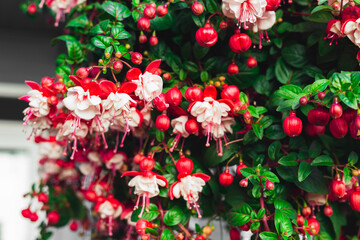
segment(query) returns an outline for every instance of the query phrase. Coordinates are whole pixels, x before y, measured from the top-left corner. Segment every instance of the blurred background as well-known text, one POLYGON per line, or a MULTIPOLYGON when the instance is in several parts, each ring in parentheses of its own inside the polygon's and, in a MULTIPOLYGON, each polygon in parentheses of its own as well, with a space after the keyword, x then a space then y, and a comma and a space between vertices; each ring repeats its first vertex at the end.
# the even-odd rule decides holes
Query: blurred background
MULTIPOLYGON (((54 76, 56 57, 61 49, 59 45, 53 47, 49 44, 51 39, 62 34, 59 30, 46 23, 46 17, 39 14, 33 20, 20 11, 20 0, 2 0, 0 4, 0 107, 0 187, 2 194, 0 202, 0 240, 25 240, 36 239, 38 223, 34 224, 21 216, 20 211, 28 206, 30 199, 25 199, 21 196, 30 190, 32 183, 36 180, 37 172, 38 151, 36 146, 26 139, 30 132, 25 133, 22 124, 22 110, 26 107, 26 103, 16 99, 25 94, 29 89, 24 83, 25 79, 39 82, 44 75, 54 76)), ((60 231, 53 239, 62 239, 66 236, 71 240, 71 235, 66 231, 60 231)))

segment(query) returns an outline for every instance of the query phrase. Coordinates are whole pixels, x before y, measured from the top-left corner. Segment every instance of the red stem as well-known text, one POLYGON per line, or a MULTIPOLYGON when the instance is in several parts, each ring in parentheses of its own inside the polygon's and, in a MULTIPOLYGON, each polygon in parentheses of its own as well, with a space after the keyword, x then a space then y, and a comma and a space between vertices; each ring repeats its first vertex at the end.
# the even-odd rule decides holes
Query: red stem
MULTIPOLYGON (((260 189, 261 193, 260 200, 260 204, 261 208, 264 208, 266 213, 267 209, 265 205, 264 200, 263 184, 261 178, 262 177, 259 177, 260 183, 260 189)), ((264 216, 262 218, 263 224, 264 222, 265 231, 270 231, 270 230, 269 226, 267 222, 267 217, 265 213, 264 216)))

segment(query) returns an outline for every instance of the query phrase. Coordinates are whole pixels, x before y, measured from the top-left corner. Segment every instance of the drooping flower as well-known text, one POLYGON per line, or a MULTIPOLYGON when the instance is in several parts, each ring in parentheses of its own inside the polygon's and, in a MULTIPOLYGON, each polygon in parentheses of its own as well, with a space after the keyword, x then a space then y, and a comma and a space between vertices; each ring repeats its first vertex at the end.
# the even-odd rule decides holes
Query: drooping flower
POLYGON ((128 186, 135 188, 134 194, 139 195, 136 203, 134 209, 137 209, 139 205, 140 197, 143 197, 142 205, 142 209, 138 217, 141 218, 145 208, 146 208, 147 212, 150 202, 150 198, 154 197, 158 195, 160 191, 158 185, 168 187, 168 183, 165 177, 154 173, 152 170, 156 164, 154 160, 150 155, 141 161, 139 165, 141 172, 133 171, 128 171, 123 173, 122 177, 126 176, 130 176, 134 177, 130 182, 129 180, 128 186))
POLYGON ((263 48, 262 47, 262 40, 264 39, 269 42, 270 41, 266 30, 270 29, 275 23, 276 19, 275 11, 265 11, 262 16, 257 17, 257 21, 251 24, 250 27, 251 27, 253 32, 258 32, 259 36, 259 49, 263 48))
POLYGON ((191 174, 193 167, 193 161, 187 158, 183 155, 181 155, 179 160, 176 163, 176 167, 179 173, 177 177, 179 180, 172 184, 169 190, 169 196, 172 201, 175 198, 180 198, 181 195, 186 202, 187 200, 187 205, 190 210, 193 206, 196 210, 200 219, 201 215, 199 209, 198 201, 199 197, 199 193, 201 193, 206 181, 210 181, 210 177, 206 174, 200 173, 191 174))
POLYGON ((140 100, 144 100, 148 104, 162 93, 163 85, 163 81, 160 76, 156 74, 162 60, 155 60, 149 64, 146 68, 144 73, 142 74, 141 70, 137 68, 133 68, 128 71, 126 75, 127 79, 132 82, 137 84, 137 87, 135 91, 135 95, 139 97, 140 100))
POLYGON ((114 151, 110 150, 111 151, 102 152, 101 154, 102 158, 105 163, 106 167, 111 170, 112 170, 113 174, 114 176, 116 172, 116 170, 122 169, 121 168, 126 160, 127 160, 127 156, 124 152, 120 152, 114 153, 114 151))
POLYGON ((185 125, 188 120, 189 119, 187 115, 182 115, 182 116, 175 118, 171 120, 171 125, 173 128, 173 134, 175 134, 176 135, 173 142, 172 141, 172 146, 169 151, 173 151, 177 146, 179 142, 181 137, 186 138, 190 135, 186 130, 185 127, 185 125))
POLYGON ((342 27, 341 25, 341 30, 342 34, 346 35, 356 46, 360 47, 360 18, 356 19, 350 19, 343 23, 342 27))
POLYGON ((247 29, 248 28, 247 23, 254 23, 256 22, 258 17, 262 17, 266 9, 267 1, 265 0, 223 0, 222 3, 222 10, 225 16, 239 20, 238 21, 238 23, 239 27, 242 23, 243 24, 245 29, 247 29))
POLYGON ((333 19, 328 22, 326 32, 327 35, 326 35, 325 39, 331 39, 331 42, 328 44, 331 46, 333 44, 334 40, 337 45, 337 40, 346 36, 341 31, 341 21, 336 19, 333 19))
POLYGON ((197 121, 201 124, 204 129, 204 133, 207 138, 206 146, 209 147, 210 145, 209 141, 212 136, 216 137, 217 145, 218 155, 222 157, 222 141, 221 139, 223 136, 226 143, 226 138, 221 131, 229 129, 224 127, 226 125, 221 126, 223 118, 228 116, 228 114, 232 109, 234 105, 232 101, 228 99, 222 99, 216 100, 217 94, 216 88, 213 86, 207 86, 204 91, 204 97, 203 101, 198 101, 191 103, 188 109, 192 116, 196 117, 197 121))

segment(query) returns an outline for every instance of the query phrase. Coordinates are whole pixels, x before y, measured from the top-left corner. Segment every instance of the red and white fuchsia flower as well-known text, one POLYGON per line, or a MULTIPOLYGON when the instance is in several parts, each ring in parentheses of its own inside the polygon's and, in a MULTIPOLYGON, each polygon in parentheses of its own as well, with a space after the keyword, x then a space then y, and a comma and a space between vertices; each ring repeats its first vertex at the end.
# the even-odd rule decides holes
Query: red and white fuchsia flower
POLYGON ((225 133, 229 131, 229 125, 234 122, 228 118, 224 119, 224 117, 227 117, 232 110, 234 105, 233 102, 228 99, 222 99, 216 100, 217 96, 217 89, 213 86, 209 86, 204 89, 203 101, 197 101, 190 104, 188 110, 192 116, 196 117, 197 121, 202 124, 201 125, 204 130, 204 134, 207 138, 206 146, 209 147, 210 145, 209 141, 213 136, 217 143, 217 147, 218 155, 222 157, 222 142, 221 138, 224 138, 225 142, 227 142, 225 133))
POLYGON ((179 160, 176 163, 176 168, 179 173, 177 177, 179 180, 172 184, 169 190, 169 196, 171 200, 175 198, 180 198, 181 195, 186 202, 187 200, 187 207, 190 209, 195 208, 198 214, 198 217, 201 218, 202 217, 198 205, 199 195, 202 191, 202 189, 205 184, 205 182, 210 180, 210 177, 208 175, 201 173, 197 173, 191 174, 193 170, 193 162, 189 159, 182 155, 181 155, 179 160))
POLYGON ((140 69, 136 68, 133 68, 128 71, 126 76, 128 80, 138 85, 135 91, 135 95, 139 97, 140 100, 144 100, 145 102, 149 103, 157 97, 162 93, 163 85, 163 80, 159 75, 155 74, 160 66, 161 60, 156 60, 149 64, 145 70, 146 71, 142 74, 140 69))
POLYGON ((238 24, 240 27, 242 23, 243 24, 245 29, 249 28, 248 27, 247 24, 251 23, 252 24, 256 22, 258 17, 262 17, 265 11, 267 4, 266 0, 223 0, 222 3, 222 8, 224 15, 230 18, 233 18, 238 20, 238 24))
POLYGON ((142 160, 139 164, 141 172, 132 171, 128 171, 123 173, 122 177, 126 176, 130 176, 135 177, 127 184, 131 187, 135 187, 134 194, 139 195, 134 209, 137 209, 139 205, 140 197, 143 196, 142 209, 139 215, 140 219, 146 207, 147 212, 150 202, 150 198, 154 197, 158 195, 160 191, 158 185, 164 187, 168 187, 168 183, 165 177, 154 173, 152 170, 156 164, 154 160, 150 155, 142 160))

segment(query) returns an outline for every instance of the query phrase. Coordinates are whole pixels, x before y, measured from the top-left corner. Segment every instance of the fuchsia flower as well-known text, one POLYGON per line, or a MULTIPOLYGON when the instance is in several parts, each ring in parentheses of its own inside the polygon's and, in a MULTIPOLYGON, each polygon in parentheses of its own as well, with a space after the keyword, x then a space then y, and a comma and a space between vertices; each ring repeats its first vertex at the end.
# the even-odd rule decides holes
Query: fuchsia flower
POLYGON ((61 158, 63 150, 63 147, 64 143, 62 142, 57 141, 55 136, 51 136, 47 139, 40 136, 36 136, 38 137, 35 137, 35 142, 38 143, 39 143, 39 153, 41 157, 42 158, 53 159, 57 159, 61 158))
POLYGON ((276 16, 275 11, 265 11, 263 15, 258 17, 256 22, 250 24, 250 28, 251 27, 253 32, 258 32, 259 36, 259 49, 263 48, 262 47, 262 40, 265 39, 268 43, 270 40, 266 30, 270 29, 275 23, 276 19, 276 16))
POLYGON ((175 118, 171 120, 171 125, 173 129, 173 134, 175 134, 176 135, 172 144, 172 146, 169 151, 173 151, 177 146, 179 142, 181 137, 186 138, 190 135, 186 130, 185 127, 185 125, 189 118, 187 115, 182 115, 182 116, 175 118))
POLYGON ((360 18, 356 19, 350 19, 343 23, 341 30, 342 34, 346 35, 356 46, 360 47, 360 18))
POLYGON ((117 170, 121 169, 121 168, 126 160, 127 160, 127 156, 124 152, 120 152, 114 153, 115 152, 111 150, 111 151, 102 152, 101 154, 102 156, 103 161, 104 161, 107 168, 113 171, 113 175, 115 175, 116 171, 117 170))
POLYGON ((333 19, 328 22, 326 31, 327 37, 326 35, 325 39, 331 39, 330 46, 334 43, 333 42, 334 40, 337 45, 337 40, 346 36, 346 35, 341 32, 341 21, 336 19, 333 19))
POLYGON ((158 195, 160 191, 158 185, 168 187, 168 182, 165 177, 154 173, 152 170, 155 165, 154 159, 150 156, 143 158, 139 165, 141 172, 131 171, 127 171, 120 177, 129 176, 135 177, 127 184, 131 187, 135 187, 134 195, 135 194, 139 195, 134 209, 137 209, 139 205, 140 197, 143 196, 142 209, 139 215, 140 219, 146 206, 147 212, 150 202, 150 198, 154 197, 158 195))
POLYGON ((135 91, 135 95, 139 97, 140 100, 144 100, 148 104, 162 93, 163 85, 163 81, 160 76, 156 74, 160 65, 161 60, 155 60, 149 64, 146 68, 144 73, 142 74, 141 70, 137 68, 133 68, 128 71, 126 75, 127 79, 132 82, 137 84, 137 87, 135 91))
POLYGON ((119 217, 124 209, 125 208, 123 204, 116 199, 114 198, 112 194, 109 194, 107 198, 103 197, 99 197, 95 206, 94 210, 99 214, 101 219, 107 219, 108 221, 108 236, 112 236, 113 219, 119 217))
POLYGON ((176 168, 179 173, 177 177, 179 180, 172 184, 169 190, 169 196, 172 201, 174 198, 180 198, 181 195, 187 203, 188 208, 191 209, 193 206, 196 210, 200 219, 202 217, 200 213, 198 204, 197 202, 199 198, 199 194, 202 190, 202 189, 205 184, 205 182, 210 180, 210 177, 208 175, 201 173, 197 173, 191 174, 193 167, 193 161, 187 158, 183 155, 181 155, 179 160, 176 163, 176 168))
POLYGON ((205 88, 204 93, 203 101, 198 101, 191 103, 188 109, 192 116, 196 117, 197 121, 201 124, 204 130, 204 134, 207 138, 206 146, 209 147, 210 146, 209 142, 210 138, 214 137, 217 143, 218 156, 222 156, 222 141, 223 136, 226 143, 226 137, 225 132, 228 132, 229 128, 228 126, 229 122, 226 123, 226 127, 222 122, 224 117, 227 117, 232 110, 234 105, 232 101, 228 99, 222 99, 216 100, 217 96, 217 89, 213 86, 209 86, 205 88))
POLYGON ((262 17, 266 9, 267 1, 265 0, 223 0, 222 3, 222 10, 225 16, 229 17, 230 18, 238 19, 238 24, 240 27, 242 23, 243 24, 245 29, 247 29, 248 28, 247 23, 255 23, 259 17, 262 17))
POLYGON ((46 5, 50 8, 56 13, 55 22, 54 26, 57 27, 59 24, 60 20, 65 20, 65 13, 69 13, 71 9, 75 7, 75 6, 83 3, 87 1, 85 0, 41 0, 40 5, 39 3, 39 8, 43 8, 43 6, 46 2, 46 5))

